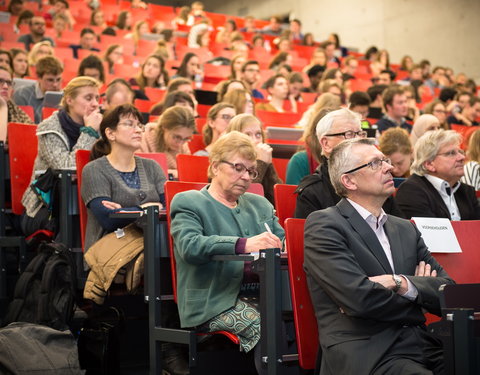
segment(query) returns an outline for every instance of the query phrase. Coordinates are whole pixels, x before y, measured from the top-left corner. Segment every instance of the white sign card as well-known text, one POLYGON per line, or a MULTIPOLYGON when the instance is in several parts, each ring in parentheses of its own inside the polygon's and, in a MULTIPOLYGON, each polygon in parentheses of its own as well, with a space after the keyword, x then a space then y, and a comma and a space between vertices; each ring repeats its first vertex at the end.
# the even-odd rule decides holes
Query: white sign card
POLYGON ((424 240, 431 253, 461 253, 462 251, 453 228, 449 219, 445 218, 432 218, 412 217, 412 219, 421 233, 424 240))

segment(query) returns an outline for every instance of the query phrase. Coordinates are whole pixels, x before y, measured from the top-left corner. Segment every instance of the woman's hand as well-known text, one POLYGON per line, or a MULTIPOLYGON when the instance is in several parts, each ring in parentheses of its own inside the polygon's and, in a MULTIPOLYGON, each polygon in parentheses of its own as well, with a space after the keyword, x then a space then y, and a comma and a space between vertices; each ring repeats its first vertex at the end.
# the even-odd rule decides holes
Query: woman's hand
POLYGON ((280 239, 274 234, 265 232, 255 236, 247 239, 245 247, 245 253, 257 252, 260 250, 270 248, 282 248, 282 243, 280 239))
POLYGON ((120 204, 110 201, 103 200, 102 203, 106 208, 113 210, 117 209, 121 209, 123 207, 120 204))
POLYGON ((99 108, 97 108, 89 114, 84 115, 83 118, 84 122, 84 126, 89 126, 91 127, 98 132, 100 124, 103 118, 99 108))
POLYGON ((257 159, 262 161, 268 164, 272 164, 272 154, 273 150, 272 147, 267 144, 263 143, 260 143, 256 145, 257 157, 257 159))

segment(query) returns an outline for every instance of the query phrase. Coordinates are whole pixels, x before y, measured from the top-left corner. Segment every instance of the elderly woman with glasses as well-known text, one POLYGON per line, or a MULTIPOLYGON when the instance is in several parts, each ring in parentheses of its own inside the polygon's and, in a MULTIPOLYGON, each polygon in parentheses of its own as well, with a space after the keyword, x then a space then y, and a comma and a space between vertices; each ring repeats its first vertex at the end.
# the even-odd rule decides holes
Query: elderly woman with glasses
POLYGON ((257 176, 256 161, 257 157, 255 147, 247 135, 234 131, 221 137, 214 145, 209 156, 210 164, 208 172, 212 182, 200 191, 189 191, 177 194, 171 203, 171 232, 174 239, 174 249, 177 268, 178 292, 178 306, 182 327, 196 327, 204 331, 226 330, 239 336, 241 350, 247 352, 256 346, 260 338, 260 318, 255 291, 251 286, 254 280, 241 261, 221 262, 212 260, 212 256, 219 254, 230 255, 257 252, 262 249, 281 248, 284 232, 279 224, 273 207, 264 197, 246 192, 250 184, 257 176))
POLYGON ((161 168, 155 161, 139 157, 134 154, 140 148, 144 126, 141 114, 132 104, 125 104, 116 107, 105 115, 100 125, 100 138, 93 146, 91 154, 93 161, 86 165, 82 174, 82 185, 81 189, 82 197, 87 207, 88 216, 85 246, 86 252, 93 243, 108 233, 125 226, 130 223, 132 219, 113 219, 108 216, 119 210, 137 210, 155 204, 162 207, 164 203, 164 192, 163 188, 166 178, 161 168))
POLYGON ((12 101, 13 89, 13 77, 10 68, 0 65, 0 141, 6 142, 7 138, 7 124, 10 122, 33 124, 32 119, 20 108, 12 101))

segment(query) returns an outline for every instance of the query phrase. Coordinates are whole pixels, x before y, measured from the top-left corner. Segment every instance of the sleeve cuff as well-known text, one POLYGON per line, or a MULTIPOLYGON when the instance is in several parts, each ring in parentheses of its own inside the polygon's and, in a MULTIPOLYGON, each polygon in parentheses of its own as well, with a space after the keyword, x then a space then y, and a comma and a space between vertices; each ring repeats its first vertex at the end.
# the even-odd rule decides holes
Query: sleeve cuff
POLYGON ((403 275, 398 275, 403 277, 406 279, 408 286, 407 292, 406 293, 401 295, 401 296, 410 300, 413 301, 417 298, 418 294, 418 290, 408 278, 407 276, 403 275))
POLYGON ((235 246, 235 253, 238 254, 244 254, 245 252, 245 250, 247 238, 239 238, 236 243, 235 246))

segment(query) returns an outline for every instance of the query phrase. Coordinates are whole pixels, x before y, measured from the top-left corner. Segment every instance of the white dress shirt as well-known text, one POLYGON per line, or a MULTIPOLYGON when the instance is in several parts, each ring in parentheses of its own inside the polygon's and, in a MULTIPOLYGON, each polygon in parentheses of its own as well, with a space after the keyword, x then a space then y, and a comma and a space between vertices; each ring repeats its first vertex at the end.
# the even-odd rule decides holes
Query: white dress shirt
MULTIPOLYGON (((364 219, 374 232, 382 247, 384 251, 388 261, 394 273, 395 271, 391 249, 388 238, 386 234, 384 229, 384 225, 388 218, 388 217, 382 208, 379 218, 375 217, 372 213, 357 203, 347 198, 348 201, 360 215, 364 219)), ((400 275, 406 279, 408 286, 407 292, 401 295, 410 300, 415 300, 418 294, 418 290, 416 288, 405 275, 400 275)))
POLYGON ((454 194, 460 188, 460 183, 458 182, 452 187, 450 187, 450 184, 444 180, 438 177, 427 174, 425 174, 426 179, 430 182, 440 195, 450 213, 450 220, 456 221, 461 220, 460 214, 455 198, 454 194))

